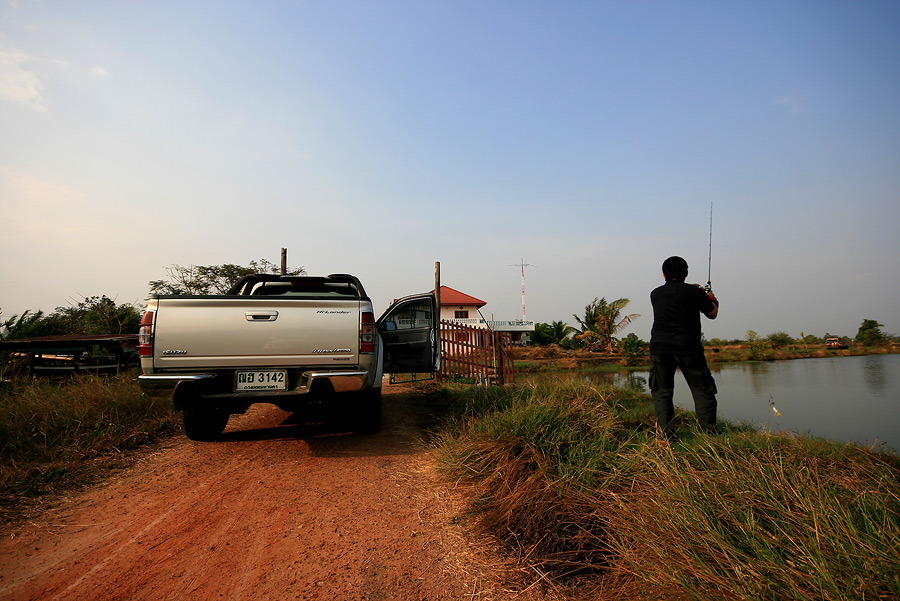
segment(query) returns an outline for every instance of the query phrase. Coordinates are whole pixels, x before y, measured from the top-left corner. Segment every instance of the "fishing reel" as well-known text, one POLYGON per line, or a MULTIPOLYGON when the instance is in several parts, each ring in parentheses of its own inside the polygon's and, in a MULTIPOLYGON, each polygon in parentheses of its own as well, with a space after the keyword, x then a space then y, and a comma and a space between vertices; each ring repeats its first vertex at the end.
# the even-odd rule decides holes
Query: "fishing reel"
POLYGON ((711 286, 711 282, 708 281, 706 285, 701 288, 707 293, 710 300, 714 303, 717 308, 719 303, 719 302, 712 290, 711 286))

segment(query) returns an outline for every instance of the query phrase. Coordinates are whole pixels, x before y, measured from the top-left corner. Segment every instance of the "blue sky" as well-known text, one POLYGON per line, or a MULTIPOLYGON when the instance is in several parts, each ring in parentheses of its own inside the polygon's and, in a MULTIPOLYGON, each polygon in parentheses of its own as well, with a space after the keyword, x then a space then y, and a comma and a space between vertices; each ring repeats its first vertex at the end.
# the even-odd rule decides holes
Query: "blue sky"
POLYGON ((627 329, 648 340, 652 317, 648 291, 661 283, 660 264, 670 254, 685 256, 694 282, 707 282, 710 203, 713 207, 712 282, 723 306, 718 320, 704 323, 706 337, 743 338, 747 331, 854 335, 862 319, 877 319, 890 333, 900 333, 900 35, 900 4, 893 2, 117 2, 0 0, 0 309, 4 318, 28 309, 49 311, 97 294, 140 304, 167 266, 278 261, 281 247, 289 248, 289 262, 314 274, 348 272, 360 276, 379 311, 397 296, 433 288, 435 260, 441 262, 443 283, 487 301, 484 313, 497 319, 521 318, 520 261, 527 261, 527 317, 536 321, 573 320, 594 297, 631 298, 629 310, 643 315, 627 329))

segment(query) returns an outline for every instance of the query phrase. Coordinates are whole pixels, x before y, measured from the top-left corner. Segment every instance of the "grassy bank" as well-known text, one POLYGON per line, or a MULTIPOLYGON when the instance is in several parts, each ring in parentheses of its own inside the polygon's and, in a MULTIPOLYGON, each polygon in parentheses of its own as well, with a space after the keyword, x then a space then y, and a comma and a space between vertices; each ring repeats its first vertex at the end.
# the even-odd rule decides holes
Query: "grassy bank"
POLYGON ((582 599, 591 588, 601 598, 698 599, 894 599, 900 597, 900 462, 896 457, 817 439, 766 434, 725 424, 721 435, 711 437, 694 432, 689 412, 677 415, 682 441, 670 446, 656 439, 650 398, 630 391, 569 383, 563 385, 496 389, 449 388, 442 391, 457 409, 460 418, 438 437, 435 452, 448 476, 472 488, 471 519, 478 528, 496 537, 547 582, 559 587, 578 586, 582 599))
POLYGON ((809 358, 818 358, 848 356, 859 356, 881 354, 894 354, 900 352, 900 348, 895 344, 890 344, 875 346, 866 346, 854 344, 846 349, 827 349, 820 345, 787 345, 779 348, 773 346, 749 344, 714 347, 707 347, 706 352, 709 363, 726 362, 755 361, 770 361, 809 358))
POLYGON ((148 442, 175 429, 176 421, 169 401, 150 398, 140 392, 131 372, 112 376, 71 375, 63 379, 46 379, 18 378, 0 383, 0 511, 8 510, 27 498, 58 491, 90 480, 100 465, 111 465, 126 450, 148 442))
MULTIPOLYGON (((648 369, 650 360, 646 347, 642 354, 627 357, 617 350, 611 353, 603 352, 592 353, 586 350, 565 350, 556 345, 547 346, 515 347, 511 351, 517 372, 526 373, 566 370, 609 371, 620 371, 624 369, 648 369)), ((882 354, 895 354, 900 352, 900 346, 893 344, 874 346, 853 345, 847 349, 827 349, 822 345, 791 345, 775 348, 765 343, 752 345, 747 344, 706 347, 705 355, 709 363, 721 363, 751 361, 770 361, 809 358, 817 358, 882 354)))

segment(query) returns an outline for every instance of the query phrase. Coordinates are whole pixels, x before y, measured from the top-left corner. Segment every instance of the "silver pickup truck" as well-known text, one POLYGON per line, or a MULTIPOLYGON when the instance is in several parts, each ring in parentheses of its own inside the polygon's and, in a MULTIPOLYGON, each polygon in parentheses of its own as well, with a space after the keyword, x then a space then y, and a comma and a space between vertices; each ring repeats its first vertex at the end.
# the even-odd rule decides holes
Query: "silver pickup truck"
POLYGON ((142 372, 138 379, 143 391, 152 395, 171 395, 175 408, 182 411, 185 434, 193 440, 214 440, 221 435, 231 414, 244 413, 251 404, 265 402, 293 412, 312 400, 328 403, 345 416, 354 432, 372 432, 380 429, 382 376, 386 373, 430 372, 439 370, 440 350, 437 307, 433 293, 408 296, 394 302, 377 321, 372 304, 357 277, 344 274, 315 277, 258 274, 242 278, 226 295, 162 295, 150 297, 139 330, 139 350, 142 372))

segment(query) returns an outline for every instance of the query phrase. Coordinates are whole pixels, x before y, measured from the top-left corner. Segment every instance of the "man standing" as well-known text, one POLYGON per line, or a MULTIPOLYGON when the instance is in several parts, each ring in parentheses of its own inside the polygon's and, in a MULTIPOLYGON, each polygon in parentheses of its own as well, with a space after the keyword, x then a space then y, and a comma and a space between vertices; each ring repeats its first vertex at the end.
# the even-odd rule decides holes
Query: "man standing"
POLYGON ((673 256, 663 261, 662 270, 666 283, 652 291, 650 295, 654 316, 651 332, 650 351, 651 365, 649 383, 659 430, 670 440, 677 440, 673 425, 675 412, 673 401, 675 368, 680 369, 691 391, 694 400, 696 416, 702 429, 708 432, 716 432, 717 392, 715 382, 707 365, 701 340, 700 313, 713 320, 717 317, 719 303, 711 291, 707 292, 698 285, 684 283, 688 273, 688 265, 682 257, 673 256))

